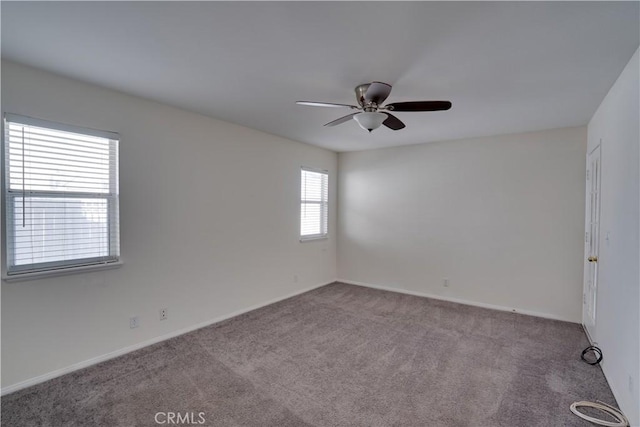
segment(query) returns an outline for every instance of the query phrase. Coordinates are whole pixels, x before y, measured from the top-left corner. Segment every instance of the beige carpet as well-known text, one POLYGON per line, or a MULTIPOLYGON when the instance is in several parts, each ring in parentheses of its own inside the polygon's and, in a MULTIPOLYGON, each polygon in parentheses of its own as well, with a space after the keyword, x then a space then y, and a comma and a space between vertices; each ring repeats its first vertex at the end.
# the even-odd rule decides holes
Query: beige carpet
POLYGON ((238 317, 1 398, 2 426, 157 426, 156 420, 166 424, 171 411, 185 425, 233 426, 590 426, 569 411, 569 405, 576 400, 599 400, 616 404, 600 368, 580 361, 580 353, 589 343, 578 325, 336 283, 238 317))

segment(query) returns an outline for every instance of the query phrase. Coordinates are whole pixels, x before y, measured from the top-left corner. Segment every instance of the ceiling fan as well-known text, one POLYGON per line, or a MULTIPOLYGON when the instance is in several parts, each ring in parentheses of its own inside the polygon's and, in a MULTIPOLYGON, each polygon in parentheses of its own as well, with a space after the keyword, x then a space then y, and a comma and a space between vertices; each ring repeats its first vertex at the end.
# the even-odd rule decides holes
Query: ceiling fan
POLYGON ((399 130, 404 128, 405 124, 389 112, 417 112, 447 110, 453 105, 448 101, 416 101, 392 103, 381 106, 391 92, 392 86, 381 81, 358 85, 355 90, 358 106, 354 105, 306 101, 297 101, 296 104, 301 105, 336 108, 348 108, 359 111, 342 117, 325 124, 324 126, 335 126, 353 119, 364 129, 370 132, 383 125, 393 130, 399 130))

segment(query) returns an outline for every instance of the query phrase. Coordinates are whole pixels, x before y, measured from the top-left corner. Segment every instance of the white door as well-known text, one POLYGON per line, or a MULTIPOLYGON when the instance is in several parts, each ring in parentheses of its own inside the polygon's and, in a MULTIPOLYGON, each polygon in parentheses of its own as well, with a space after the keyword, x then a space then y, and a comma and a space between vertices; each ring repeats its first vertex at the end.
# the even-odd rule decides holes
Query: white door
POLYGON ((599 239, 600 197, 600 178, 601 174, 600 161, 600 144, 594 150, 589 153, 587 159, 586 204, 585 239, 585 255, 583 311, 583 323, 592 341, 596 339, 595 335, 597 299, 598 259, 599 239))

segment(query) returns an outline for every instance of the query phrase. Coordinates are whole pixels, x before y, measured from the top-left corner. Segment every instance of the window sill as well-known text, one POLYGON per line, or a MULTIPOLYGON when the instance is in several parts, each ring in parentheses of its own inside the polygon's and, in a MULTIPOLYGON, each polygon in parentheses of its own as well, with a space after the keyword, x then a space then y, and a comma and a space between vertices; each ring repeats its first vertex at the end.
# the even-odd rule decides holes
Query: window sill
POLYGON ((324 235, 326 236, 308 237, 301 237, 299 241, 302 243, 307 242, 309 242, 321 240, 328 240, 328 236, 324 235))
POLYGON ((6 282, 12 282, 27 281, 53 277, 97 271, 120 268, 123 264, 122 260, 108 263, 82 266, 57 269, 58 270, 51 270, 23 273, 17 273, 13 275, 3 275, 2 280, 6 282))

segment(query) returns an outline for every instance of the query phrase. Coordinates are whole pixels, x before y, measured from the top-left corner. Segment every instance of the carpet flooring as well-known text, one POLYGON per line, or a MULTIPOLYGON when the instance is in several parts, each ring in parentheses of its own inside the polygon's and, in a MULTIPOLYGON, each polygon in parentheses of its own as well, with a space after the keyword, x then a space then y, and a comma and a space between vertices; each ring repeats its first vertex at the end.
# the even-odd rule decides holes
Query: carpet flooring
POLYGON ((3 397, 1 412, 3 426, 134 426, 181 425, 238 426, 591 426, 570 412, 569 405, 576 400, 600 400, 616 405, 600 367, 581 362, 580 353, 588 344, 580 325, 336 283, 292 298, 3 397))

